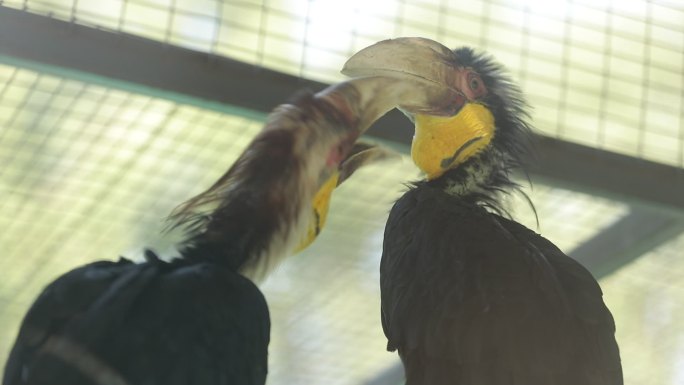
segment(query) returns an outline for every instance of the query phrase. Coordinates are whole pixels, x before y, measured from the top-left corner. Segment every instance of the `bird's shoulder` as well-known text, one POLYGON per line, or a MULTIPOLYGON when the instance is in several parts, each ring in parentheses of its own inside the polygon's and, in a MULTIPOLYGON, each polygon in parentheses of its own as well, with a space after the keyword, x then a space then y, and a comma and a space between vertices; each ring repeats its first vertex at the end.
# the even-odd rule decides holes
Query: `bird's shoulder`
MULTIPOLYGON (((463 365, 464 370, 483 368, 482 379, 486 378, 485 372, 511 373, 516 370, 535 372, 539 378, 570 375, 574 364, 579 376, 589 376, 593 363, 601 362, 606 372, 596 369, 598 378, 611 370, 620 371, 612 316, 603 302, 601 290, 589 272, 540 235, 514 221, 490 212, 476 204, 425 186, 419 186, 410 190, 398 200, 391 211, 386 229, 381 264, 381 301, 383 326, 390 350, 399 349, 400 354, 423 354, 427 357, 453 360, 454 365, 463 365), (538 369, 524 367, 533 361, 538 369)), ((605 383, 587 380, 583 383, 605 383)))
MULTIPOLYGON (((411 262, 428 265, 440 263, 442 267, 454 265, 454 268, 477 268, 479 274, 501 274, 508 276, 535 274, 560 278, 556 284, 574 286, 599 297, 603 294, 596 280, 586 268, 567 255, 546 238, 514 220, 489 211, 473 201, 453 196, 441 190, 419 184, 405 193, 395 204, 390 213, 385 231, 384 252, 389 267, 394 263, 411 262)), ((537 278, 536 283, 544 284, 537 278)), ((450 275, 456 271, 446 271, 450 275)))
POLYGON ((22 384, 26 378, 44 378, 81 379, 85 370, 73 368, 85 365, 86 370, 100 371, 105 368, 128 381, 139 383, 173 383, 172 378, 194 379, 202 383, 212 383, 208 376, 226 376, 228 371, 241 378, 263 378, 266 371, 266 349, 269 339, 270 321, 264 297, 252 282, 234 272, 210 263, 202 263, 150 261, 139 263, 122 260, 118 262, 101 261, 72 270, 48 285, 30 309, 21 325, 18 337, 7 364, 5 378, 6 384, 22 384))
POLYGON ((498 249, 503 244, 511 241, 511 236, 501 226, 494 215, 481 206, 469 201, 461 200, 438 189, 423 185, 418 185, 405 193, 392 207, 385 229, 384 252, 387 261, 424 263, 430 265, 437 262, 450 264, 454 263, 458 264, 470 259, 485 257, 491 259, 502 259, 512 251, 498 249), (421 258, 413 258, 417 252, 421 258))
POLYGON ((259 384, 264 382, 267 370, 267 349, 270 338, 270 316, 264 296, 253 282, 239 274, 212 263, 194 263, 188 265, 178 266, 154 282, 141 299, 140 304, 131 315, 129 321, 136 328, 136 335, 118 345, 121 351, 149 351, 154 353, 125 363, 130 377, 151 383, 172 383, 175 378, 186 378, 191 383, 216 384, 221 379, 227 383, 259 384), (174 365, 166 371, 165 376, 152 378, 149 373, 160 373, 171 361, 174 365))
POLYGON ((98 261, 78 267, 60 276, 46 286, 28 310, 22 321, 17 337, 6 364, 3 384, 22 384, 29 380, 33 380, 40 371, 51 371, 54 375, 75 376, 47 356, 53 356, 49 351, 64 345, 62 336, 74 323, 78 323, 90 312, 92 307, 110 288, 119 278, 135 268, 135 264, 127 259, 121 258, 118 262, 108 261, 98 261))

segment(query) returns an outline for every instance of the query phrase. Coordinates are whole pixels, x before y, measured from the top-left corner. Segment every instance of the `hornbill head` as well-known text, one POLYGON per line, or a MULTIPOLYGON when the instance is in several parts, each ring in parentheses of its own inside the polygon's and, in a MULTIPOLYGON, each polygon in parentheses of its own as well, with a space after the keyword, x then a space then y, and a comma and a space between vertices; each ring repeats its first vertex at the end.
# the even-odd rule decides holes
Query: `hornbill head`
POLYGON ((183 257, 211 259, 238 271, 255 280, 263 278, 282 258, 307 246, 317 235, 324 221, 332 190, 361 165, 371 160, 384 157, 385 152, 375 147, 355 147, 356 140, 378 118, 394 107, 401 106, 410 113, 421 111, 434 114, 441 114, 437 101, 452 97, 453 90, 440 85, 393 77, 372 76, 352 80, 331 86, 316 94, 306 93, 300 95, 290 102, 277 107, 270 115, 263 129, 252 141, 232 166, 212 187, 178 207, 171 216, 172 225, 185 227, 187 235, 180 248, 183 257))
POLYGON ((404 113, 416 124, 411 150, 411 155, 415 163, 426 175, 428 180, 446 180, 451 179, 460 184, 471 184, 464 181, 465 174, 478 176, 484 179, 475 181, 479 185, 494 186, 498 181, 508 183, 508 172, 511 167, 519 164, 518 157, 523 151, 529 130, 525 103, 519 90, 506 75, 502 67, 489 56, 465 47, 451 50, 439 43, 425 38, 398 38, 379 42, 360 51, 349 59, 342 72, 352 77, 363 76, 391 76, 401 79, 411 78, 430 84, 442 85, 453 91, 452 97, 437 104, 439 114, 423 111, 404 113), (469 171, 467 165, 473 165, 469 171))

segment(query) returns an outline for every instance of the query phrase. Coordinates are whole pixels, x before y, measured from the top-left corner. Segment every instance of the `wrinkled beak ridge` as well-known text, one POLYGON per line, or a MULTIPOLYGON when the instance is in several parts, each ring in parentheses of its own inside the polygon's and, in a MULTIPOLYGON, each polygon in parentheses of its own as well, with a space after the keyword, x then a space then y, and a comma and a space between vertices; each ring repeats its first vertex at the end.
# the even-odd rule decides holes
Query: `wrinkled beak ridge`
POLYGON ((351 79, 329 87, 318 93, 315 97, 327 100, 346 123, 346 129, 353 131, 356 137, 364 132, 379 118, 392 109, 398 107, 411 113, 422 113, 434 115, 443 115, 445 102, 454 98, 454 91, 440 84, 421 81, 415 78, 409 77, 370 76, 351 79))
POLYGON ((448 116, 454 115, 462 105, 462 94, 456 85, 457 65, 455 57, 451 50, 437 42, 423 38, 398 38, 379 42, 360 51, 351 57, 344 66, 342 73, 351 77, 348 81, 328 87, 315 96, 328 100, 338 112, 349 118, 347 127, 356 130, 358 135, 362 134, 373 122, 393 108, 398 107, 403 111, 412 114, 420 113, 429 115, 448 116))
POLYGON ((447 116, 454 114, 460 106, 453 103, 461 93, 457 84, 458 64, 454 54, 450 49, 439 43, 430 39, 415 37, 405 37, 382 41, 365 48, 354 55, 345 63, 342 73, 353 78, 374 76, 387 77, 405 81, 430 93, 430 105, 421 104, 422 100, 402 100, 400 107, 408 112, 447 116), (438 99, 433 96, 440 92, 443 99, 438 99))

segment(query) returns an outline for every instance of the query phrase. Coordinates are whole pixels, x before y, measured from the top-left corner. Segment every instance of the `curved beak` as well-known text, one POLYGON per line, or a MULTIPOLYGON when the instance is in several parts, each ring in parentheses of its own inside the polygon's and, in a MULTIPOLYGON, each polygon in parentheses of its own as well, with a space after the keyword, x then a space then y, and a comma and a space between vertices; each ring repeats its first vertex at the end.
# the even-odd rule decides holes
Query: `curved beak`
POLYGON ((462 106, 465 101, 458 86, 458 76, 461 70, 454 54, 450 49, 439 43, 430 39, 415 37, 405 37, 401 38, 391 39, 382 41, 365 48, 353 55, 345 64, 341 73, 354 78, 376 76, 389 77, 421 84, 425 87, 437 89, 441 89, 444 97, 440 100, 433 100, 434 104, 428 106, 415 103, 401 103, 400 108, 405 111, 413 114, 418 113, 433 115, 449 116, 455 114, 462 106))
POLYGON ((485 105, 473 100, 467 81, 470 69, 464 67, 450 49, 435 41, 423 38, 409 37, 382 41, 363 49, 351 57, 344 66, 342 73, 354 77, 386 77, 420 85, 427 89, 442 89, 443 99, 432 98, 429 105, 402 101, 398 106, 415 124, 415 132, 412 143, 411 156, 418 167, 426 173, 428 179, 435 179, 488 146, 494 134, 494 117, 485 105))

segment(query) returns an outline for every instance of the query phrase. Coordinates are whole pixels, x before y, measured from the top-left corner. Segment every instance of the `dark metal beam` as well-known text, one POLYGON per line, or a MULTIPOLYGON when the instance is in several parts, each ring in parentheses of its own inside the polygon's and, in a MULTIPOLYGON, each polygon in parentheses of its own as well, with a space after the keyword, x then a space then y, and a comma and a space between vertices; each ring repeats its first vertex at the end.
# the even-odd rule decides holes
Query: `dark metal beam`
POLYGON ((128 34, 101 30, 0 6, 0 61, 24 60, 26 64, 42 65, 39 70, 62 75, 87 74, 87 80, 129 90, 133 88, 137 92, 151 93, 155 96, 183 96, 235 106, 259 113, 267 112, 292 96, 294 90, 309 88, 315 90, 325 88, 325 84, 281 73, 227 58, 191 50, 128 34), (123 82, 117 85, 111 81, 123 82))
MULTIPOLYGON (((99 30, 0 6, 0 61, 36 68, 44 72, 50 72, 132 91, 222 110, 259 118, 300 89, 318 90, 324 88, 326 84, 293 76, 232 60, 122 33, 99 30)), ((659 209, 668 214, 684 215, 684 170, 679 168, 600 150, 547 137, 538 137, 538 156, 536 162, 530 162, 529 172, 533 179, 565 188, 619 200, 635 205, 659 209)), ((368 132, 370 136, 409 145, 412 134, 410 123, 396 110, 383 118, 368 132)))
POLYGON ((572 190, 581 191, 653 210, 659 211, 668 216, 684 214, 684 169, 620 154, 542 136, 537 136, 537 157, 528 166, 530 174, 536 179, 552 185, 572 190))
POLYGON ((599 233, 570 252, 569 255, 580 262, 593 273, 595 277, 600 278, 613 272, 658 246, 667 242, 684 232, 684 219, 663 215, 659 212, 655 212, 642 209, 633 209, 630 213, 599 233))

